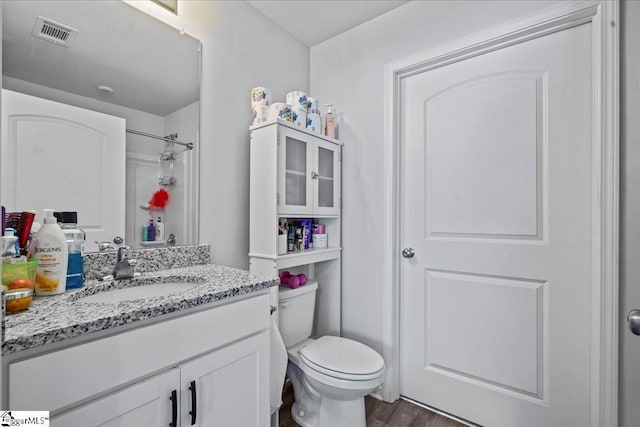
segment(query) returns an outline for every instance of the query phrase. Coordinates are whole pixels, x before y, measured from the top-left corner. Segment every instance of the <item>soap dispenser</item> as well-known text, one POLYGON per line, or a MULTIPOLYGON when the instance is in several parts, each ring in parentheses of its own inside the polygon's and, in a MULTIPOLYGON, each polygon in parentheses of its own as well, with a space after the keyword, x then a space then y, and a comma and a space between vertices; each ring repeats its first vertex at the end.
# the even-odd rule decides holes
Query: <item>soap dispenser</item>
POLYGON ((333 104, 325 104, 325 106, 329 108, 325 116, 325 135, 331 138, 336 138, 337 130, 337 122, 335 113, 333 111, 333 104))

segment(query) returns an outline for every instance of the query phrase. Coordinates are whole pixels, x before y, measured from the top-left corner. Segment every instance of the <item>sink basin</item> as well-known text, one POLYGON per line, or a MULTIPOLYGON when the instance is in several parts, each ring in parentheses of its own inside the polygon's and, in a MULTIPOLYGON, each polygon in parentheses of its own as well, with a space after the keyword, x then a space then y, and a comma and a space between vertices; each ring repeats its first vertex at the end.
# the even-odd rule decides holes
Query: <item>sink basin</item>
POLYGON ((81 298, 79 302, 98 303, 114 303, 139 299, 144 299, 169 295, 174 293, 188 290, 199 285, 199 283, 187 282, 167 282, 163 283, 157 283, 103 291, 98 293, 81 298))

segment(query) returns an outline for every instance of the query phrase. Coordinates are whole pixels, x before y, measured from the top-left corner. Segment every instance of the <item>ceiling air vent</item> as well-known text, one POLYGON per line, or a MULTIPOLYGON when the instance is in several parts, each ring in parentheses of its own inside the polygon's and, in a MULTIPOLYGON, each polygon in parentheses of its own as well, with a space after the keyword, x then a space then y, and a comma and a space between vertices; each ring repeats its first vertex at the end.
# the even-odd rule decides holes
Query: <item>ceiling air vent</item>
POLYGON ((78 32, 76 29, 56 22, 52 20, 39 16, 36 20, 32 33, 32 36, 43 39, 58 45, 66 47, 69 47, 71 43, 75 38, 78 32))

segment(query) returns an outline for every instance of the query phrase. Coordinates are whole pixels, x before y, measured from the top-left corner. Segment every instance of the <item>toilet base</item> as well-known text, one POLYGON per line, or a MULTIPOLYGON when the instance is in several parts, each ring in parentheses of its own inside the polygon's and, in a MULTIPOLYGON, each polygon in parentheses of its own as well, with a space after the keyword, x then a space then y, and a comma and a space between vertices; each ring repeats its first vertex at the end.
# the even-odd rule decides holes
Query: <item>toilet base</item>
POLYGON ((364 395, 352 400, 336 400, 320 394, 312 386, 304 377, 304 373, 294 363, 288 362, 287 374, 293 385, 295 401, 290 412, 294 421, 303 427, 366 427, 366 422, 364 395))

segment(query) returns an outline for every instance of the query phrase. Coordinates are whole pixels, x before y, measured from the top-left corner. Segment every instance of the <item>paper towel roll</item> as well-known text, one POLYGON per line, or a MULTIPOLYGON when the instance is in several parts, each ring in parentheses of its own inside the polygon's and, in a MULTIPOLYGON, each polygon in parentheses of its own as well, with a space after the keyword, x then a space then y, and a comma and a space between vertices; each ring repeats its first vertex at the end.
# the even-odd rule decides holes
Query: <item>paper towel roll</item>
POLYGON ((284 383, 288 360, 287 351, 280 333, 277 326, 273 314, 271 320, 270 345, 270 398, 271 414, 280 408, 282 402, 281 398, 284 383))

